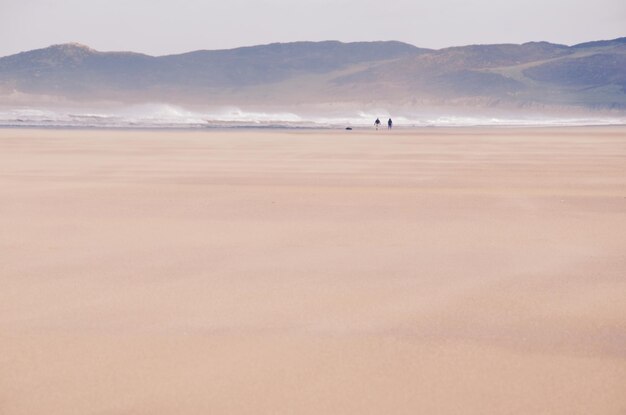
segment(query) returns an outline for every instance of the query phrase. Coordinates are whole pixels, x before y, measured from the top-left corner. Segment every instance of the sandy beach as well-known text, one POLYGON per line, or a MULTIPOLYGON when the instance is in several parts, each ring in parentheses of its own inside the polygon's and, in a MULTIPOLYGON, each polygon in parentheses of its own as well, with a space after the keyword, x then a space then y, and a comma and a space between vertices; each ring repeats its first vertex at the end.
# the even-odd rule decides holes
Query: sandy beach
POLYGON ((343 414, 626 414, 626 127, 537 128, 489 128, 427 129, 383 131, 233 130, 164 131, 0 129, 0 415, 343 414))

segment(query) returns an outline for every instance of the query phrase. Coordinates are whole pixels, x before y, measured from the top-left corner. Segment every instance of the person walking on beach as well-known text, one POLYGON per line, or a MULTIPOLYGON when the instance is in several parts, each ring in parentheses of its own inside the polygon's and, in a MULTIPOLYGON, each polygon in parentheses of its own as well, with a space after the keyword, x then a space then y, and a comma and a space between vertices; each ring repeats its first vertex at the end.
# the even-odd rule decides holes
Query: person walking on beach
POLYGON ((378 119, 380 118, 377 118, 374 123, 376 130, 378 130, 379 125, 380 127, 381 121, 378 119))
POLYGON ((387 123, 388 125, 388 129, 392 129, 392 127, 393 123, 391 118, 389 118, 387 123))

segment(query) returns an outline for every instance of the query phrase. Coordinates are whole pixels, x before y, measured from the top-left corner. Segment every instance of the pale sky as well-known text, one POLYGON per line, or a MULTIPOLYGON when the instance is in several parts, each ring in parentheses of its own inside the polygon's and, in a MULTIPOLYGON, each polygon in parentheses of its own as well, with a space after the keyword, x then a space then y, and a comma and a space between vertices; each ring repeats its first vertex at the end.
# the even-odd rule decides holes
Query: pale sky
POLYGON ((233 0, 213 1, 191 0, 0 0, 0 56, 65 42, 80 42, 101 51, 127 50, 156 55, 179 53, 201 49, 220 49, 277 42, 332 40, 350 41, 399 40, 419 46, 432 48, 483 43, 520 43, 540 40, 568 44, 626 36, 626 0, 430 0, 426 1, 406 0, 233 0))

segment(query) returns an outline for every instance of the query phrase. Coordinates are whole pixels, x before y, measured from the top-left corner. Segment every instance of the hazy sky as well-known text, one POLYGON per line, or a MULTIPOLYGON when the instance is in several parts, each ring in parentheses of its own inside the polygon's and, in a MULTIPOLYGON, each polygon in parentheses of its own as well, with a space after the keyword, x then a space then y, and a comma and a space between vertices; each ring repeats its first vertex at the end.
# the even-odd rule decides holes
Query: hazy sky
POLYGON ((416 0, 233 0, 213 1, 191 0, 0 0, 0 56, 59 43, 80 42, 99 50, 128 50, 158 55, 201 49, 216 49, 276 42, 335 39, 344 41, 401 40, 418 46, 435 48, 478 43, 520 43, 536 40, 546 40, 557 43, 573 44, 590 40, 607 39, 626 36, 626 0, 416 0))

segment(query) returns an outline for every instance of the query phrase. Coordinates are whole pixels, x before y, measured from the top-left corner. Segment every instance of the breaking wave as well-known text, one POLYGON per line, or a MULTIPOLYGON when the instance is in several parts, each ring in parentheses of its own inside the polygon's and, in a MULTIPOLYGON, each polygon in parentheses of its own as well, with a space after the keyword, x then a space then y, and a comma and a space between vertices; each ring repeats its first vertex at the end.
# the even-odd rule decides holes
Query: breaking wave
MULTIPOLYGON (((158 104, 146 104, 126 107, 107 111, 59 110, 26 108, 5 110, 0 110, 0 127, 57 127, 96 128, 190 128, 235 127, 318 128, 362 127, 371 126, 378 116, 384 122, 390 114, 386 110, 315 116, 298 114, 290 112, 267 112, 245 111, 238 108, 224 108, 208 111, 194 111, 175 106, 158 104)), ((582 117, 500 117, 414 114, 393 115, 394 125, 398 127, 439 127, 490 126, 578 126, 601 125, 626 125, 626 116, 582 117)))

